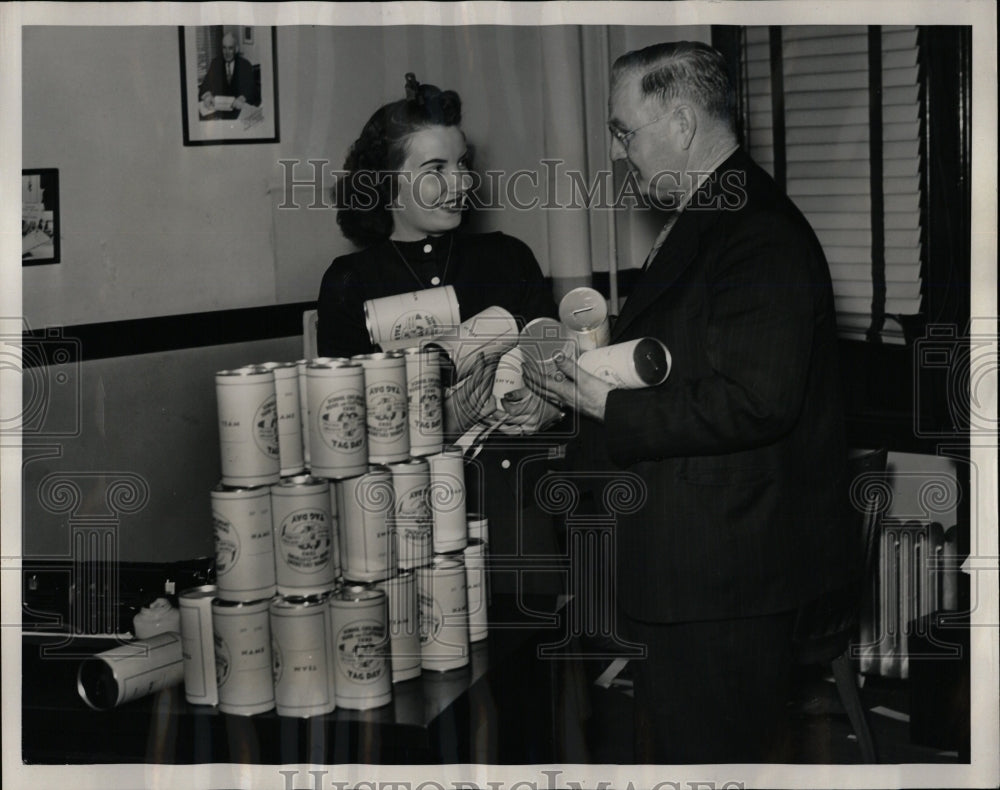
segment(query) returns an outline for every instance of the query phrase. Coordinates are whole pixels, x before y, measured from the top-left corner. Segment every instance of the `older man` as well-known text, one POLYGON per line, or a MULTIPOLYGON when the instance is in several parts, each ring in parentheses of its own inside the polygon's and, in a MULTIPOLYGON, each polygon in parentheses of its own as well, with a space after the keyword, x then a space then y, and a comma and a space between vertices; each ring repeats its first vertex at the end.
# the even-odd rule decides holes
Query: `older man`
POLYGON ((612 344, 650 335, 664 342, 672 353, 673 371, 662 386, 636 390, 616 389, 565 360, 553 378, 530 377, 533 388, 575 408, 585 417, 577 456, 591 469, 628 469, 644 479, 647 499, 639 512, 618 515, 618 607, 625 636, 648 647, 648 658, 634 662, 637 760, 666 763, 781 761, 788 757, 787 701, 796 608, 842 580, 852 539, 845 531, 843 484, 845 456, 837 365, 833 297, 825 257, 808 223, 768 175, 738 148, 734 131, 733 90, 721 55, 702 43, 661 44, 624 55, 614 63, 609 107, 613 160, 624 160, 651 201, 666 209, 666 222, 612 331, 612 344))
POLYGON ((253 68, 249 61, 239 54, 235 35, 226 32, 222 39, 222 55, 213 59, 204 79, 199 87, 199 99, 206 107, 213 108, 215 96, 233 97, 232 110, 239 111, 246 103, 256 106, 260 104, 259 90, 253 75, 253 68))

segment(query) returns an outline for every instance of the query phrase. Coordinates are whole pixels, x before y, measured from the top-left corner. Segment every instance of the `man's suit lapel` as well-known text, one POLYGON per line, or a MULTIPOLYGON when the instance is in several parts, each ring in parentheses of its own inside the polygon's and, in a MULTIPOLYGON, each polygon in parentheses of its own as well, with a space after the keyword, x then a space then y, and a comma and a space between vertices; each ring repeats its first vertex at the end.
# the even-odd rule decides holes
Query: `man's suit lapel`
POLYGON ((697 257, 701 236, 714 222, 723 204, 723 183, 729 170, 746 170, 748 163, 746 156, 738 149, 725 160, 697 191, 680 216, 653 260, 639 278, 614 326, 610 340, 615 343, 635 319, 676 282, 697 257))
POLYGON ((699 246, 700 224, 697 217, 685 211, 678 219, 664 243, 646 269, 639 277, 614 326, 610 342, 616 342, 636 317, 640 315, 658 298, 665 292, 690 265, 697 255, 699 246))

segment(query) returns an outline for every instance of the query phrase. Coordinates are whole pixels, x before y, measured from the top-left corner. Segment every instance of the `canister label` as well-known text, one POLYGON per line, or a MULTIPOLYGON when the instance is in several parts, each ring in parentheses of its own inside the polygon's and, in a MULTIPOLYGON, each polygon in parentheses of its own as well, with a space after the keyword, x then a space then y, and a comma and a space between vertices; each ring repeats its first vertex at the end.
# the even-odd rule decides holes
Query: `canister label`
POLYGON ((231 655, 227 643, 217 632, 214 636, 216 675, 217 686, 221 688, 225 684, 229 677, 232 665, 231 655))
POLYGON ((380 381, 368 387, 367 412, 367 426, 370 436, 378 441, 387 442, 394 441, 402 437, 407 429, 406 395, 400 386, 391 381, 380 381))
POLYGON ((376 682, 385 674, 385 664, 384 645, 386 632, 384 623, 373 619, 352 621, 341 629, 337 636, 338 659, 343 672, 351 680, 358 683, 367 684, 376 682))
POLYGON ((326 568, 330 561, 332 546, 331 533, 325 513, 311 508, 305 508, 289 514, 282 522, 279 529, 279 548, 283 560, 288 567, 301 573, 316 573, 326 568))
POLYGON ((365 446, 366 437, 365 401, 362 395, 355 390, 342 390, 329 395, 323 402, 317 414, 319 433, 326 446, 335 451, 356 451, 365 446))
POLYGON ((278 435, 277 426, 278 422, 276 396, 271 394, 257 408, 254 418, 254 439, 259 449, 268 457, 279 458, 278 435))
POLYGON ((223 575, 236 565, 240 555, 241 546, 238 532, 228 520, 213 512, 215 544, 216 570, 217 575, 223 575))
POLYGON ((422 310, 415 310, 403 314, 397 318, 390 328, 389 333, 389 340, 396 341, 426 336, 435 333, 437 328, 441 325, 438 319, 433 313, 422 310))

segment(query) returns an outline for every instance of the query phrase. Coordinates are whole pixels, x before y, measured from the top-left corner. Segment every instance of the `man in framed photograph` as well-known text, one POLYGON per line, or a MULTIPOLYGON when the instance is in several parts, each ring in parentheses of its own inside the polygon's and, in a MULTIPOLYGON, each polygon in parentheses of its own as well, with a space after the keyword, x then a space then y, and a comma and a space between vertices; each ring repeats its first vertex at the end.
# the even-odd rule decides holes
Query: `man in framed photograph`
POLYGON ((239 54, 238 43, 235 36, 228 32, 223 35, 221 44, 222 54, 213 58, 204 79, 199 87, 199 94, 203 118, 214 113, 230 113, 237 114, 247 104, 258 106, 260 102, 260 91, 254 76, 254 69, 250 62, 239 54))

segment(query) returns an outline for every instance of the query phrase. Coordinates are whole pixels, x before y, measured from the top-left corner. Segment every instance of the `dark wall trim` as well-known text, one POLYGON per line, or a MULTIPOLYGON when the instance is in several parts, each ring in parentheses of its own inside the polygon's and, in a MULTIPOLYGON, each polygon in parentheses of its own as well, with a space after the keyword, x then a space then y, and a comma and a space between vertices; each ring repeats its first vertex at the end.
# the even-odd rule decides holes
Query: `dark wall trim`
POLYGON ((774 175, 775 181, 782 190, 786 190, 786 147, 783 72, 783 55, 782 32, 781 26, 770 26, 769 31, 769 37, 771 72, 771 90, 774 164, 774 175))
MULTIPOLYGON (((24 333, 23 368, 31 368, 47 365, 83 361, 297 336, 302 335, 302 312, 316 308, 315 302, 299 302, 289 304, 167 316, 31 330, 24 333)), ((622 296, 626 296, 631 292, 639 274, 640 269, 626 269, 617 274, 622 296)), ((607 297, 611 291, 608 272, 594 272, 592 286, 607 297)))
POLYGON ((302 312, 315 307, 314 301, 281 305, 227 310, 30 330, 24 333, 23 368, 30 368, 50 364, 83 361, 295 336, 302 334, 302 312))
POLYGON ((865 337, 872 342, 881 342, 881 332, 884 326, 886 299, 883 162, 882 65, 881 26, 868 26, 869 123, 870 211, 872 232, 871 241, 871 273, 872 285, 871 322, 865 337))

